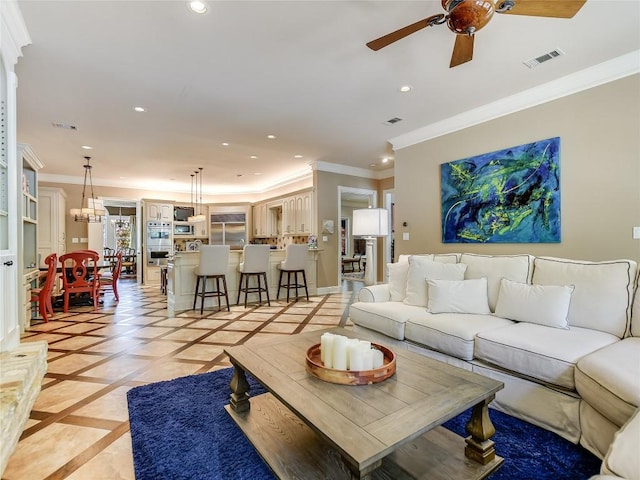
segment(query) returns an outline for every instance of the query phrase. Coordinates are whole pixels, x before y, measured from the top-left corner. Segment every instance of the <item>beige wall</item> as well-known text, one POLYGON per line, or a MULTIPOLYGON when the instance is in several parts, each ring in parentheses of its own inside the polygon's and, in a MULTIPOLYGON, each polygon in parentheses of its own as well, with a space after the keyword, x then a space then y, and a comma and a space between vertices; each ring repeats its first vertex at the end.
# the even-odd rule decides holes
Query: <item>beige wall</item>
MULTIPOLYGON (((320 171, 314 171, 314 182, 316 186, 317 214, 317 228, 319 239, 319 247, 323 252, 319 255, 317 279, 317 284, 319 288, 339 285, 338 279, 339 239, 339 228, 340 222, 338 208, 338 186, 376 190, 379 205, 382 200, 382 188, 388 189, 393 188, 393 179, 377 180, 320 171), (327 234, 328 242, 322 242, 321 223, 323 219, 334 219, 335 234, 327 234)), ((383 262, 378 262, 378 278, 382 280, 383 262)), ((377 258, 382 258, 382 242, 378 242, 379 249, 377 258)))
POLYGON ((635 75, 611 83, 396 151, 395 155, 396 253, 439 252, 472 252, 492 254, 525 252, 537 255, 548 255, 587 260, 602 260, 618 258, 629 258, 640 262, 640 240, 632 240, 632 226, 640 226, 640 75, 635 75), (555 244, 445 244, 441 242, 439 165, 443 163, 555 136, 561 139, 560 167, 561 175, 561 243, 555 244), (402 232, 410 232, 410 240, 402 242, 402 232), (403 221, 409 222, 407 228, 401 226, 403 221))

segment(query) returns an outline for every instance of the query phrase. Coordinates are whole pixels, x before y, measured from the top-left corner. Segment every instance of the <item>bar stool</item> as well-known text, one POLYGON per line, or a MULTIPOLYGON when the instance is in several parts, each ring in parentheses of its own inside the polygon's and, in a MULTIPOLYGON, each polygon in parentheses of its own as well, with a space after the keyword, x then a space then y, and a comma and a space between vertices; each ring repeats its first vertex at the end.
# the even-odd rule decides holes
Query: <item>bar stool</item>
POLYGON ((308 253, 308 246, 305 244, 289 244, 286 249, 286 254, 285 258, 278 267, 280 271, 277 299, 279 298, 280 289, 284 287, 287 291, 287 297, 286 301, 289 302, 290 290, 295 287, 296 301, 298 297, 298 288, 304 287, 307 301, 309 301, 305 269, 308 253), (298 273, 302 273, 302 277, 303 283, 298 283, 298 273), (287 275, 286 283, 283 284, 283 278, 285 272, 287 275), (292 273, 294 277, 293 284, 291 280, 292 273))
POLYGON ((267 272, 269 265, 270 245, 245 245, 243 252, 243 261, 239 264, 238 269, 240 273, 240 278, 238 292, 237 304, 239 304, 242 291, 245 295, 244 302, 244 307, 247 308, 247 298, 249 293, 258 293, 259 299, 259 303, 262 303, 262 292, 266 292, 267 302, 270 307, 270 303, 267 279, 267 272), (256 277, 258 286, 250 287, 249 282, 251 277, 256 277), (264 286, 260 285, 262 277, 264 280, 264 286), (246 282, 243 288, 243 278, 246 282))
POLYGON ((201 297, 201 305, 200 312, 202 315, 206 297, 218 297, 218 308, 221 309, 221 297, 226 298, 227 308, 229 312, 229 303, 227 286, 226 281, 226 273, 228 269, 229 261, 229 253, 230 247, 227 245, 202 245, 200 248, 200 260, 199 265, 195 267, 195 273, 197 277, 193 307, 194 311, 196 308, 197 297, 201 297), (207 291, 206 284, 209 277, 215 279, 215 290, 207 291), (199 293, 198 290, 201 278, 203 279, 202 288, 199 293), (224 291, 220 287, 220 280, 222 281, 224 291))

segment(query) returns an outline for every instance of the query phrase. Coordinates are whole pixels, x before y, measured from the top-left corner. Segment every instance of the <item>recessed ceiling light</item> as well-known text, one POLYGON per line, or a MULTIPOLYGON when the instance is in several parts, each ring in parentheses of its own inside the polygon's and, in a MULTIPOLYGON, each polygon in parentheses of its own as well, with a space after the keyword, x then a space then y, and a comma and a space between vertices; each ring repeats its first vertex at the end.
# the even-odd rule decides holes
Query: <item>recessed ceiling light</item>
POLYGON ((413 88, 409 85, 404 85, 399 88, 399 90, 400 92, 405 93, 410 92, 412 89, 413 88))
POLYGON ((261 172, 254 172, 253 175, 257 175, 255 176, 261 175, 261 172))
POLYGON ((256 159, 259 158, 255 155, 251 155, 250 158, 252 159, 256 159))
POLYGON ((303 155, 297 154, 293 156, 295 157, 293 158, 299 159, 303 158, 303 155))
POLYGON ((276 138, 275 135, 271 134, 267 135, 267 138, 270 139, 274 139, 276 138))
POLYGON ((225 142, 224 141, 221 145, 226 147, 230 145, 229 143, 225 142))
POLYGON ((368 166, 371 168, 375 168, 377 165, 376 163, 372 163, 368 166))
POLYGON ((242 174, 238 174, 235 176, 239 177, 243 177, 244 175, 242 174))
POLYGON ((207 6, 205 2, 197 0, 194 0, 189 2, 189 7, 194 13, 203 14, 207 12, 207 6))
POLYGON ((82 145, 81 148, 86 150, 90 150, 94 148, 93 147, 86 145, 82 145))
POLYGON ((147 110, 143 107, 137 106, 135 108, 134 106, 134 111, 139 112, 144 112, 147 110))

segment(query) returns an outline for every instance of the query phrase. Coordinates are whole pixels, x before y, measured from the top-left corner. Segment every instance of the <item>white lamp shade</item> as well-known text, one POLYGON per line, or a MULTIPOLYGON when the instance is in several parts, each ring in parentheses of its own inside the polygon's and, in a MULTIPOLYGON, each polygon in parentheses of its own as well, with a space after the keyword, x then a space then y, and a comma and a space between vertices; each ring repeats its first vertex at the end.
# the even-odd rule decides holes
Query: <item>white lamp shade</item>
POLYGON ((367 209, 353 210, 353 236, 385 236, 389 234, 389 228, 388 213, 386 209, 376 208, 371 208, 367 209))

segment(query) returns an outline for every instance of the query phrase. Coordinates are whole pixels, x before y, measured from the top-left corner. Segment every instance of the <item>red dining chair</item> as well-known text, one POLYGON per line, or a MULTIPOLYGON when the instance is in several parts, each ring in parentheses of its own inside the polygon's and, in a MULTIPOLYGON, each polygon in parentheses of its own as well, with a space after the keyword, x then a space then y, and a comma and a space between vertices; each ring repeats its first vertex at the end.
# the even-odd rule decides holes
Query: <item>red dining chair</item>
POLYGON ((51 300, 54 282, 56 278, 57 256, 54 252, 46 257, 44 261, 48 268, 45 281, 43 286, 38 288, 32 288, 30 301, 33 303, 38 303, 39 311, 41 316, 45 322, 48 322, 48 314, 52 315, 54 314, 51 300))
POLYGON ((121 271, 123 267, 123 259, 122 252, 118 251, 115 256, 115 263, 110 273, 106 274, 100 274, 99 279, 99 284, 100 294, 104 294, 105 291, 109 290, 113 291, 114 296, 116 301, 119 301, 119 296, 117 288, 117 284, 121 271))
POLYGON ((63 312, 68 312, 69 303, 69 299, 72 294, 84 293, 88 293, 93 300, 94 310, 98 309, 99 289, 99 282, 98 267, 99 255, 97 252, 89 250, 80 250, 65 254, 60 256, 60 261, 62 268, 62 273, 64 304, 63 312))

